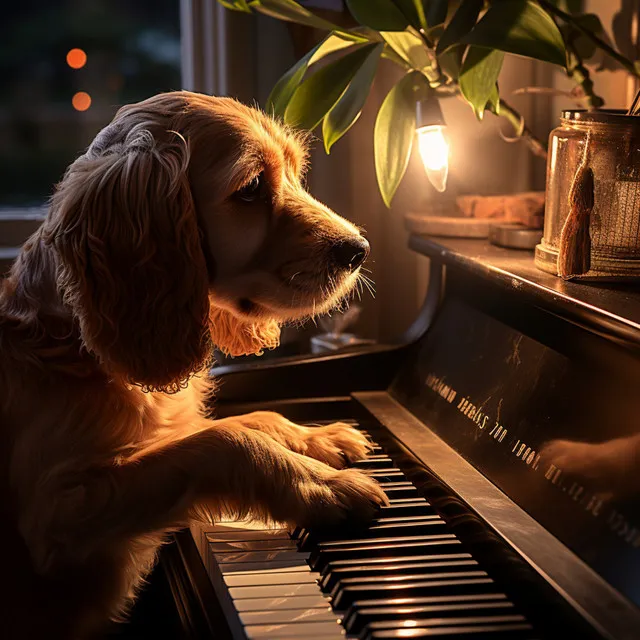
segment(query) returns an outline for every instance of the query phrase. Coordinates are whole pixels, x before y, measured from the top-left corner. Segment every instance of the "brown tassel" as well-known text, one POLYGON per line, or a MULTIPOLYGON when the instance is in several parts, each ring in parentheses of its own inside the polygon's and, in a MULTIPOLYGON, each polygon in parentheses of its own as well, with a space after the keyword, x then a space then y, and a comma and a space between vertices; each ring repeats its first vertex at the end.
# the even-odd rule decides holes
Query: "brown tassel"
POLYGON ((591 214, 594 204, 594 178, 592 168, 587 166, 585 149, 585 158, 576 172, 569 194, 569 212, 562 230, 557 265, 558 275, 566 279, 587 273, 590 268, 591 241, 590 234, 590 222, 591 214))

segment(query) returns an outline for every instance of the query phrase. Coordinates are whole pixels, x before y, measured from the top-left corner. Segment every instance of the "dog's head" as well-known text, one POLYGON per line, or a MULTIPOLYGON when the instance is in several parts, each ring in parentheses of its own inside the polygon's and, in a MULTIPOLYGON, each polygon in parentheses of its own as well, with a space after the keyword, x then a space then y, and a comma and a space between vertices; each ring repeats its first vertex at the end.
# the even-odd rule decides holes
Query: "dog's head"
POLYGON ((263 113, 227 98, 215 98, 187 92, 163 94, 121 109, 84 154, 71 165, 53 197, 50 215, 44 226, 44 237, 58 255, 58 286, 78 320, 84 344, 111 371, 149 389, 174 390, 210 356, 212 343, 231 355, 254 353, 278 344, 280 324, 324 312, 340 303, 355 285, 369 246, 358 229, 309 195, 303 186, 306 152, 302 139, 263 113))

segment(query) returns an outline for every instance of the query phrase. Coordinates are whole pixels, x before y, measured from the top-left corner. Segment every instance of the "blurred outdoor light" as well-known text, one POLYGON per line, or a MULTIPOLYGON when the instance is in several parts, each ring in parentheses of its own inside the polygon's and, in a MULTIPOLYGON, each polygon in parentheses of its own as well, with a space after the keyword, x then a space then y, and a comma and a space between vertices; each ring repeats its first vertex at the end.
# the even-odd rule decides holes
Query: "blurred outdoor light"
POLYGON ((72 48, 67 54, 66 59, 67 63, 71 68, 76 69, 80 69, 86 64, 87 60, 87 56, 84 50, 77 48, 72 48))

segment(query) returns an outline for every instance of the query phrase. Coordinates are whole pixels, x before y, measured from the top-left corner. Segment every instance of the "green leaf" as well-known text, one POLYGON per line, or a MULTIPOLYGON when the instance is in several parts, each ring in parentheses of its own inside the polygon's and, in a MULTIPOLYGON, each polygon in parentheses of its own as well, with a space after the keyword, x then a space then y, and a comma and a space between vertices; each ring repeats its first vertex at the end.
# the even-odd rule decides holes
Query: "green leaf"
POLYGON ((499 89, 497 83, 493 89, 486 104, 485 108, 491 111, 496 115, 500 115, 500 102, 499 89))
POLYGON ((449 48, 438 56, 438 63, 442 72, 453 81, 458 81, 461 68, 463 55, 466 49, 466 45, 456 45, 449 48))
POLYGON ((584 0, 564 0, 564 2, 560 2, 556 4, 564 4, 567 12, 572 14, 583 13, 584 11, 584 0))
POLYGON ((337 26, 332 23, 317 16, 293 0, 253 0, 249 5, 264 14, 282 20, 289 21, 324 30, 340 30, 337 26))
POLYGON ((468 50, 462 66, 459 78, 459 84, 461 91, 467 102, 471 105, 478 120, 482 120, 487 103, 495 89, 497 80, 503 63, 504 55, 503 51, 493 51, 478 47, 471 46, 468 50))
POLYGON ((251 13, 251 10, 247 3, 247 0, 218 0, 219 4, 228 9, 242 12, 251 13))
POLYGON ((323 134, 325 149, 328 155, 331 148, 355 123, 359 117, 368 95, 376 73, 380 56, 384 47, 382 43, 375 46, 370 52, 362 65, 358 70, 347 88, 337 102, 323 119, 323 134))
MULTIPOLYGON (((427 5, 426 21, 430 28, 434 27, 445 22, 448 10, 448 0, 430 0, 427 5)), ((463 3, 469 1, 467 0, 463 0, 463 3)))
POLYGON ((462 2, 437 43, 436 50, 436 54, 439 56, 444 53, 447 49, 458 44, 462 38, 468 34, 475 25, 483 5, 483 0, 467 0, 462 2))
POLYGON ((394 51, 415 70, 423 70, 431 66, 431 61, 429 58, 423 42, 419 36, 412 31, 392 32, 381 31, 380 34, 385 41, 389 46, 394 51))
MULTIPOLYGON (((593 56, 597 50, 595 43, 583 33, 569 24, 565 24, 561 30, 564 36, 566 42, 571 44, 576 51, 581 60, 587 60, 593 56)), ((604 33, 604 28, 598 16, 594 14, 583 14, 585 15, 575 16, 574 20, 585 28, 596 35, 602 37, 604 33)))
POLYGON ((564 67, 566 60, 564 43, 559 30, 552 18, 538 5, 530 0, 509 0, 493 4, 471 32, 463 41, 478 46, 498 50, 555 64, 564 67))
POLYGON ((328 112, 336 103, 372 50, 379 45, 369 43, 368 45, 353 47, 355 50, 328 64, 302 82, 295 91, 285 111, 284 118, 286 123, 292 125, 311 130, 315 128, 328 112))
MULTIPOLYGON (((423 0, 413 0, 413 4, 418 17, 419 25, 422 28, 426 30, 428 29, 429 25, 426 14, 425 13, 423 0)), ((445 8, 446 6, 446 0, 445 1, 445 8)), ((446 13, 446 7, 445 9, 445 15, 446 13)))
POLYGON ((401 11, 413 27, 419 30, 421 28, 426 30, 428 27, 426 17, 422 0, 395 0, 395 4, 401 11))
POLYGON ((414 71, 401 78, 384 99, 376 120, 374 131, 374 143, 376 175, 381 194, 386 206, 390 207, 393 198, 407 167, 415 135, 416 119, 416 105, 417 97, 430 91, 427 79, 419 72, 414 71))
POLYGON ((270 93, 265 106, 265 110, 273 115, 283 117, 290 100, 303 78, 309 66, 333 52, 352 46, 354 43, 332 33, 304 56, 280 78, 270 93))
POLYGON ((361 24, 379 31, 403 31, 407 26, 409 22, 405 16, 391 0, 346 0, 347 7, 354 18, 361 24))

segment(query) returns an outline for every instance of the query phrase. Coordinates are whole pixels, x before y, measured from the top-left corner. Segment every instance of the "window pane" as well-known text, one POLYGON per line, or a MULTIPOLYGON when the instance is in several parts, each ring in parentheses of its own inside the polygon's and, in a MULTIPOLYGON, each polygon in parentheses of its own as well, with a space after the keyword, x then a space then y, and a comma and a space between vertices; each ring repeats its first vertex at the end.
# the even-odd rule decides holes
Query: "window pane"
POLYGON ((120 105, 140 100, 159 92, 180 88, 180 55, 179 0, 26 0, 19 2, 4 3, 0 30, 0 206, 35 206, 44 203, 69 163, 86 148, 98 131, 110 121, 120 105))

